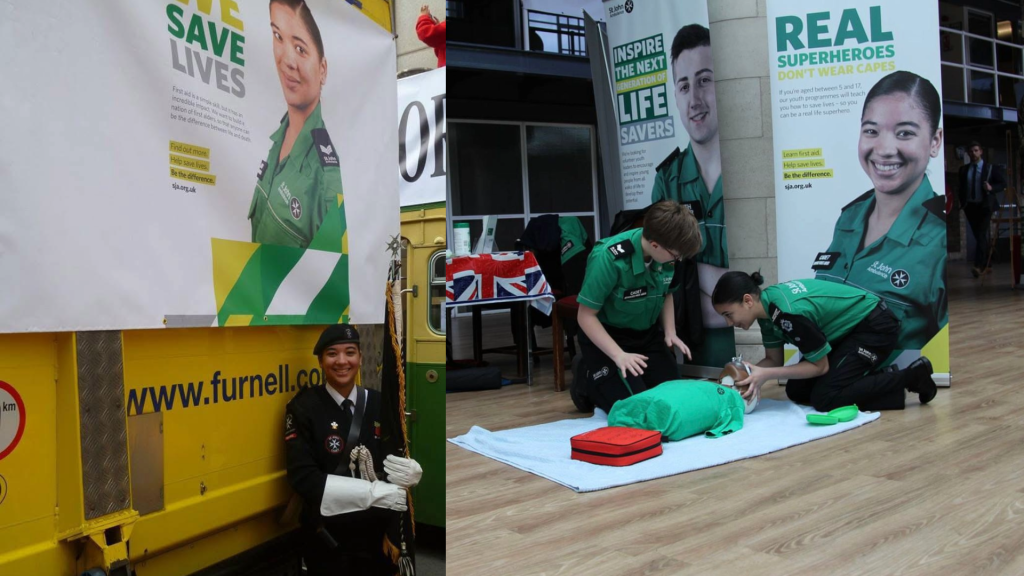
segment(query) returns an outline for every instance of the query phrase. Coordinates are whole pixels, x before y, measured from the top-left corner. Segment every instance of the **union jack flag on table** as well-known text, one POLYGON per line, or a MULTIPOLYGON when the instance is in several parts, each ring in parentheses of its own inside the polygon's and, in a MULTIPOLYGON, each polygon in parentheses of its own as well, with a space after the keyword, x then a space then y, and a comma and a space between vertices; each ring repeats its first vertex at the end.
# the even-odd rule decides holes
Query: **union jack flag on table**
POLYGON ((533 254, 528 251, 472 255, 446 260, 446 307, 476 305, 518 300, 529 300, 534 307, 546 314, 550 314, 554 296, 533 254))

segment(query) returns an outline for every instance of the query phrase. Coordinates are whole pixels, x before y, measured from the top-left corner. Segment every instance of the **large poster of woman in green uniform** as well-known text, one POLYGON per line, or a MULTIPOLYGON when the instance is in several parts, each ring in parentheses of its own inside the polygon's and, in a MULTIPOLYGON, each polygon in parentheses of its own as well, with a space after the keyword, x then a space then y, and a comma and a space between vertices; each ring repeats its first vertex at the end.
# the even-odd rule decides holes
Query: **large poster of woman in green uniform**
POLYGON ((398 145, 396 50, 388 11, 336 0, 156 1, 109 0, 104 2, 18 3, 5 10, 0 25, 11 46, 23 46, 0 66, 8 93, 32 97, 0 100, 7 138, 0 138, 0 170, 6 180, 5 207, 0 213, 0 277, 6 280, 0 300, 0 333, 165 328, 378 323, 384 312, 381 291, 388 276, 390 250, 397 250, 400 210, 396 164, 398 145), (75 90, 56 89, 53 77, 75 90))
POLYGON ((698 220, 703 241, 702 251, 696 256, 699 293, 688 291, 680 298, 699 298, 700 306, 678 306, 680 310, 701 310, 698 318, 692 311, 683 323, 700 322, 702 330, 686 330, 693 354, 692 365, 721 367, 735 356, 734 332, 715 311, 709 298, 719 278, 729 269, 729 262, 715 80, 707 7, 703 0, 689 0, 673 2, 605 3, 614 74, 624 207, 628 209, 643 208, 663 200, 673 200, 684 204, 698 220))
POLYGON ((330 209, 338 209, 338 196, 343 194, 338 156, 322 118, 321 89, 328 77, 328 66, 320 31, 308 7, 303 0, 271 0, 270 11, 274 61, 287 107, 279 128, 271 137, 272 145, 267 159, 261 163, 249 213, 252 229, 252 242, 307 248, 330 209))
POLYGON ((823 9, 811 0, 797 0, 784 4, 768 3, 768 19, 775 165, 779 280, 810 276, 856 287, 880 297, 901 322, 897 348, 885 362, 905 367, 923 354, 932 361, 936 383, 948 383, 948 322, 946 284, 946 243, 942 113, 937 5, 921 2, 882 4, 853 0, 823 9))

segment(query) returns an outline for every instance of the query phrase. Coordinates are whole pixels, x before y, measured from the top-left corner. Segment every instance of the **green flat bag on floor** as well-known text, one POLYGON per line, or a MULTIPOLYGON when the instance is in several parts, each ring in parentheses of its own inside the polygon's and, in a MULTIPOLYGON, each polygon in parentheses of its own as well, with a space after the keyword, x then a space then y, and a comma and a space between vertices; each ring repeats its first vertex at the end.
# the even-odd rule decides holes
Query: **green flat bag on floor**
POLYGON ((676 380, 666 382, 643 392, 617 402, 613 405, 608 420, 608 426, 620 426, 661 432, 665 440, 676 441, 698 434, 716 438, 740 430, 743 425, 745 404, 737 391, 712 382, 695 380, 676 380))

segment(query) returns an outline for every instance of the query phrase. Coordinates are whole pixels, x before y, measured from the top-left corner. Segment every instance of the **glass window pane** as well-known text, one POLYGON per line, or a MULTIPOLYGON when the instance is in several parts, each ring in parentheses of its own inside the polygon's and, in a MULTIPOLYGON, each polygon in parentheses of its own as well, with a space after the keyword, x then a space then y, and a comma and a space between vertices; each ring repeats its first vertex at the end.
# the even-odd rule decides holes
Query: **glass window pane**
POLYGON ((1014 89, 1014 84, 1022 80, 1000 75, 997 77, 998 87, 999 106, 1011 108, 1016 108, 1016 99, 1014 89))
POLYGON ((1022 74, 1021 62, 1022 48, 1000 44, 997 44, 996 49, 998 68, 1000 72, 1019 75, 1022 74))
POLYGON ((489 0, 485 2, 464 0, 447 2, 446 19, 449 20, 447 42, 457 42, 514 48, 516 44, 516 21, 515 17, 518 3, 511 0, 489 0))
POLYGON ((963 64, 963 35, 956 33, 940 31, 940 53, 942 62, 950 62, 959 64, 963 64))
POLYGON ((974 71, 969 71, 970 91, 970 102, 978 104, 995 105, 996 101, 995 94, 995 82, 993 74, 974 71))
POLYGON ((450 158, 451 193, 452 197, 451 214, 456 215, 522 214, 524 210, 520 131, 519 125, 478 124, 456 123, 452 122, 449 134, 451 139, 450 158))
POLYGON ((963 68, 943 65, 942 68, 942 96, 943 100, 947 100, 961 102, 965 101, 963 68))
MULTIPOLYGON (((442 334, 446 333, 446 328, 444 320, 443 307, 446 296, 443 274, 441 283, 429 282, 429 302, 428 325, 432 331, 442 334)), ((439 262, 443 272, 444 262, 444 251, 439 251, 432 258, 430 269, 436 269, 439 262)))
POLYGON ((530 213, 593 212, 593 168, 591 148, 591 128, 585 127, 527 126, 527 149, 530 198, 530 213))
POLYGON ((968 38, 969 61, 971 65, 981 67, 990 68, 994 67, 993 56, 993 42, 991 41, 974 38, 968 38))
POLYGON ((445 262, 444 258, 436 258, 434 261, 433 281, 443 283, 445 282, 445 262))
POLYGON ((523 218, 503 218, 498 220, 495 230, 494 246, 493 251, 511 251, 516 249, 515 243, 523 233, 525 227, 523 218))
POLYGON ((993 37, 993 20, 991 15, 973 11, 968 11, 968 33, 989 37, 993 37))
POLYGON ((940 26, 957 30, 963 30, 963 7, 958 5, 947 2, 939 2, 940 16, 940 26))

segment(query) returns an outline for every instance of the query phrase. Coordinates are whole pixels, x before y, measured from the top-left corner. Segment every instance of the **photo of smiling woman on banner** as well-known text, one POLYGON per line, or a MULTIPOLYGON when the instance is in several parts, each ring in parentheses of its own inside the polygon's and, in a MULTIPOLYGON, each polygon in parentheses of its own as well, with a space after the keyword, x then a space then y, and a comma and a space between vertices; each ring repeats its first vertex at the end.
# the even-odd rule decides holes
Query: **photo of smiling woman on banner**
POLYGON ((336 206, 342 189, 339 155, 331 141, 321 114, 321 90, 327 79, 328 66, 320 31, 304 0, 270 0, 270 14, 274 61, 287 109, 278 129, 270 136, 271 146, 267 159, 260 164, 255 189, 248 216, 252 229, 252 242, 308 248, 329 211, 336 206))
POLYGON ((911 72, 897 71, 882 78, 867 92, 863 107, 857 151, 861 166, 874 187, 844 207, 836 223, 832 240, 826 251, 818 254, 812 266, 817 278, 858 287, 882 298, 901 322, 897 349, 920 350, 948 323, 946 277, 946 232, 943 196, 937 195, 926 172, 931 158, 937 158, 942 150, 941 100, 938 92, 929 80, 911 72))

